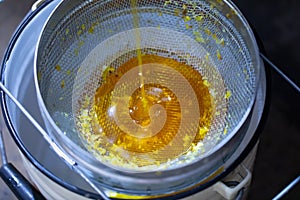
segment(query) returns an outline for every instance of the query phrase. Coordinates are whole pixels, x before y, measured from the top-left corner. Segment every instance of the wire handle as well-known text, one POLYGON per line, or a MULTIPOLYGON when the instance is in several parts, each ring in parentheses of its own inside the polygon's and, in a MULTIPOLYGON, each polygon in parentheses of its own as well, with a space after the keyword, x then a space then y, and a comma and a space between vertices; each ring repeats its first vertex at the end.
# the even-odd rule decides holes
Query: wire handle
POLYGON ((284 196, 293 188, 298 184, 300 183, 300 175, 295 179, 286 187, 278 194, 272 199, 274 200, 278 200, 282 198, 284 196))
POLYGON ((31 115, 22 105, 10 92, 3 84, 4 83, 0 82, 0 87, 3 92, 11 99, 20 110, 28 119, 37 130, 41 133, 44 138, 55 152, 66 164, 83 178, 104 200, 109 200, 109 199, 103 191, 98 187, 94 184, 92 182, 82 171, 79 167, 78 164, 65 153, 61 149, 50 137, 47 133, 40 125, 31 115))
POLYGON ((274 64, 262 53, 260 53, 260 57, 273 68, 276 72, 290 84, 299 94, 300 92, 300 87, 296 84, 286 75, 274 64))

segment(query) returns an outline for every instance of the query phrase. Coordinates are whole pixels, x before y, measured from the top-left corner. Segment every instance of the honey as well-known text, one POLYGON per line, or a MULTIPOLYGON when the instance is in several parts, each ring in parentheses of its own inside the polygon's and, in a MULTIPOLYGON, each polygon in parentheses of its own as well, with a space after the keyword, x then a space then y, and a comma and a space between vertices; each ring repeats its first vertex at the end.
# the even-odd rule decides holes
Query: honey
MULTIPOLYGON (((142 68, 138 57, 134 57, 108 73, 102 73, 105 75, 101 79, 101 84, 95 94, 89 113, 91 117, 92 130, 89 135, 85 132, 88 144, 98 157, 114 165, 123 166, 127 165, 139 167, 158 165, 165 163, 180 157, 190 151, 198 142, 204 138, 210 127, 214 110, 213 99, 209 91, 209 85, 197 70, 190 66, 174 59, 150 54, 141 54, 142 64, 142 68), (188 97, 181 101, 176 91, 164 84, 169 78, 167 69, 171 69, 182 76, 187 82, 195 94, 196 98, 196 102, 191 102, 188 97), (129 83, 119 84, 124 76, 132 71, 133 69, 138 68, 136 72, 137 79, 128 81, 140 82, 141 68, 143 70, 143 79, 151 75, 150 71, 156 67, 153 66, 159 66, 162 72, 155 81, 146 81, 141 83, 137 83, 138 87, 132 88, 132 84, 129 83), (199 109, 199 115, 196 121, 196 128, 192 128, 186 127, 178 133, 182 126, 184 115, 182 108, 184 104, 195 104, 199 109), (132 92, 125 92, 117 97, 118 101, 114 101, 114 95, 119 92, 115 90, 124 91, 134 91, 132 92)), ((179 81, 177 87, 185 87, 179 81)), ((186 88, 181 88, 182 92, 186 88)), ((176 79, 174 83, 176 86, 176 79)))

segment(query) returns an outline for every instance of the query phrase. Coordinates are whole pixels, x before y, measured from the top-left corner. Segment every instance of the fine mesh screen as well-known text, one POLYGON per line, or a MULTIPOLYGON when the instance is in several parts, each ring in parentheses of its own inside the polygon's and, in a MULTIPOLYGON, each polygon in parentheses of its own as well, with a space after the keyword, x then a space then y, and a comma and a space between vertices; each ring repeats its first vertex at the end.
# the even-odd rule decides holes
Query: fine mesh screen
MULTIPOLYGON (((76 143, 91 152, 100 160, 111 165, 135 169, 153 169, 159 167, 173 167, 184 161, 192 162, 205 156, 213 151, 214 147, 231 136, 249 111, 255 92, 256 74, 255 67, 246 43, 238 27, 234 24, 235 12, 231 9, 221 7, 225 4, 220 1, 213 2, 201 1, 138 1, 136 8, 132 8, 132 3, 128 1, 106 1, 80 2, 71 12, 63 13, 63 18, 58 17, 52 20, 58 24, 50 24, 43 34, 40 45, 43 50, 38 52, 37 69, 40 91, 48 112, 61 130, 76 143), (198 96, 194 94, 197 87, 184 79, 190 75, 167 67, 159 63, 155 63, 155 59, 148 66, 136 68, 135 75, 128 76, 127 80, 119 79, 114 86, 115 92, 109 97, 111 101, 127 96, 125 103, 118 100, 115 101, 127 104, 135 90, 143 83, 134 84, 142 80, 138 77, 142 74, 146 85, 158 83, 171 90, 179 100, 182 113, 193 113, 181 116, 180 120, 182 131, 168 144, 164 148, 147 152, 143 150, 132 152, 124 147, 117 147, 112 154, 100 146, 111 142, 109 137, 96 134, 93 116, 95 112, 92 108, 95 102, 94 96, 98 88, 106 84, 109 77, 106 73, 114 73, 123 64, 137 57, 139 53, 137 49, 141 50, 141 55, 153 55, 170 59, 189 66, 201 75, 202 81, 209 91, 211 103, 211 121, 208 126, 201 126, 201 120, 204 114, 198 96), (202 138, 193 143, 196 134, 204 134, 202 138), (193 131, 190 138, 184 140, 185 134, 193 131), (114 97, 115 93, 120 93, 118 97, 114 97), (184 102, 189 102, 185 109, 184 102), (160 67, 163 75, 159 75, 160 67), (112 162, 112 156, 117 159, 112 162), (185 141, 189 145, 182 145, 185 141)), ((128 129, 122 127, 127 126, 116 122, 123 131, 128 129)), ((164 113, 161 108, 157 108, 157 113, 164 113)), ((164 118, 158 117, 158 121, 166 122, 164 118)), ((154 135, 153 130, 151 134, 142 137, 147 138, 154 135)), ((140 138, 131 132, 131 137, 140 138)), ((163 126, 163 123, 152 127, 163 126)), ((107 123, 111 128, 114 124, 107 123)), ((123 119, 120 115, 117 121, 123 119)), ((97 130, 101 129, 106 127, 97 127, 97 130)))

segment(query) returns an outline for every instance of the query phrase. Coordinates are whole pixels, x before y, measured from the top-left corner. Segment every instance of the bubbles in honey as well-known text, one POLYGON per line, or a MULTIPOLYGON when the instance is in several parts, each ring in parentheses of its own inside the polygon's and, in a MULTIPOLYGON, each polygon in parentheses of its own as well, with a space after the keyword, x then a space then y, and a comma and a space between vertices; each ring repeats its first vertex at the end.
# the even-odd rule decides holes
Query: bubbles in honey
POLYGON ((90 136, 94 140, 88 140, 89 144, 100 159, 104 160, 112 165, 141 167, 159 165, 182 156, 191 150, 191 146, 196 144, 204 138, 209 129, 211 123, 214 108, 212 96, 210 95, 208 85, 199 72, 187 64, 179 62, 173 59, 154 55, 147 54, 142 56, 143 72, 139 66, 139 62, 137 56, 131 59, 117 68, 107 73, 102 78, 102 82, 95 94, 92 106, 89 112, 92 117, 92 132, 90 136), (190 90, 193 94, 185 93, 190 90), (141 77, 144 80, 141 85, 141 77))

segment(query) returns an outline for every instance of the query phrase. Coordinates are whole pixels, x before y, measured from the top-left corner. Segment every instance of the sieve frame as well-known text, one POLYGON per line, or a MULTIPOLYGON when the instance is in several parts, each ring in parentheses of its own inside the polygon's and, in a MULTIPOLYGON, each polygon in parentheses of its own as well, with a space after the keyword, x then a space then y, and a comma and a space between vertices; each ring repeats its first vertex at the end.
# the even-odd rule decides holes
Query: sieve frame
MULTIPOLYGON (((55 140, 62 144, 67 144, 71 146, 61 145, 61 149, 62 148, 73 158, 81 164, 91 170, 102 176, 107 177, 116 178, 123 182, 129 174, 130 178, 134 176, 140 180, 133 179, 133 181, 137 181, 137 184, 145 183, 142 181, 147 178, 147 185, 150 184, 160 184, 162 180, 153 180, 153 182, 149 183, 149 179, 155 175, 153 172, 149 173, 127 173, 121 172, 117 170, 113 170, 104 165, 100 163, 84 151, 78 150, 77 152, 77 145, 63 134, 60 129, 52 119, 46 108, 45 104, 42 99, 39 89, 37 77, 36 65, 35 68, 35 78, 36 88, 38 96, 40 106, 42 110, 42 113, 46 119, 50 121, 50 126, 49 130, 52 130, 54 134, 52 134, 55 140), (81 155, 85 155, 82 157, 88 158, 88 160, 83 160, 77 155, 81 155), (120 175, 125 176, 120 179, 120 175), (92 161, 92 165, 88 162, 92 161), (76 149, 76 151, 73 150, 76 149)), ((210 158, 211 155, 217 152, 220 152, 225 145, 231 144, 230 142, 234 141, 236 135, 243 137, 243 135, 238 134, 238 133, 242 126, 246 124, 245 122, 251 114, 251 112, 255 98, 252 99, 251 105, 241 121, 240 121, 239 125, 235 127, 235 134, 232 134, 230 138, 229 136, 216 146, 216 151, 211 153, 207 158, 210 158)), ((199 172, 195 172, 191 173, 190 170, 198 167, 196 162, 191 165, 186 167, 182 172, 190 172, 190 177, 192 177, 199 172)), ((250 35, 251 40, 256 44, 254 36, 246 20, 242 17, 242 23, 246 23, 248 30, 251 34, 250 35)), ((178 173, 177 169, 173 170, 170 170, 166 172, 163 172, 166 177, 171 177, 178 173)), ((238 9, 235 6, 231 5, 229 1, 223 1, 229 4, 236 10, 238 9)), ((166 179, 166 182, 174 182, 174 180, 166 179)), ((256 89, 258 84, 259 80, 257 78, 256 83, 256 89)), ((259 58, 258 60, 259 65, 261 65, 259 58)), ((53 12, 55 14, 56 7, 53 12)), ((46 24, 43 29, 46 28, 46 24)), ((258 52, 258 48, 255 49, 258 52)), ((107 186, 106 184, 101 186, 107 186)), ((174 191, 174 188, 170 189, 174 191)), ((50 20, 52 13, 49 18, 50 20)), ((177 178, 181 179, 182 177, 177 178)))

